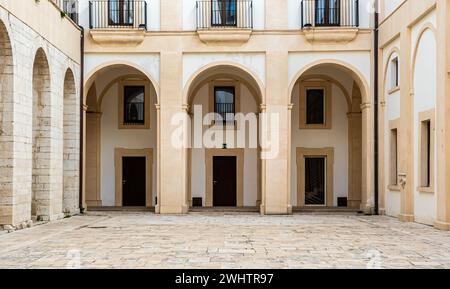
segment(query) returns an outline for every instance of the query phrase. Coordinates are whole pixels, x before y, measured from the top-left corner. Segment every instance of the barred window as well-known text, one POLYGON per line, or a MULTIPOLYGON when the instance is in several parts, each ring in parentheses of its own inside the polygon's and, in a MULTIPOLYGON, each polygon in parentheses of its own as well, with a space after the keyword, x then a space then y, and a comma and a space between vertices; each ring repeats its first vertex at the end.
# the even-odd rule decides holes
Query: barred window
POLYGON ((215 87, 214 90, 215 106, 215 110, 214 112, 220 115, 222 121, 225 122, 234 121, 235 107, 235 87, 215 87))
POLYGON ((124 125, 145 125, 145 86, 124 86, 124 125))
POLYGON ((307 89, 306 96, 306 124, 310 125, 321 124, 325 124, 325 93, 323 89, 307 89))

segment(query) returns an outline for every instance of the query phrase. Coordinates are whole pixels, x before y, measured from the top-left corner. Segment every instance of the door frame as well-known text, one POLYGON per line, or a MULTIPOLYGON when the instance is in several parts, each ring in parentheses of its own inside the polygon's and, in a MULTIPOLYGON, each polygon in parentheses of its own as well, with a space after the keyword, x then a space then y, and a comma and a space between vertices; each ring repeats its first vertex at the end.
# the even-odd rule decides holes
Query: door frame
POLYGON ((325 185, 326 189, 325 191, 326 197, 325 195, 326 205, 317 205, 317 207, 322 207, 324 206, 329 207, 333 207, 334 179, 334 148, 306 148, 299 147, 297 150, 297 207, 305 207, 305 157, 326 157, 326 172, 325 185))
POLYGON ((243 194, 243 182, 244 160, 244 149, 205 149, 206 176, 206 183, 205 181, 206 192, 205 207, 213 207, 213 161, 214 157, 219 156, 227 156, 236 157, 236 166, 237 164, 236 173, 236 195, 237 193, 236 202, 237 207, 244 207, 243 194))
POLYGON ((123 157, 146 157, 146 207, 152 207, 152 181, 153 173, 152 175, 153 159, 153 148, 141 149, 134 149, 116 148, 115 151, 115 206, 122 207, 123 197, 123 188, 122 184, 123 178, 122 172, 123 166, 123 157))

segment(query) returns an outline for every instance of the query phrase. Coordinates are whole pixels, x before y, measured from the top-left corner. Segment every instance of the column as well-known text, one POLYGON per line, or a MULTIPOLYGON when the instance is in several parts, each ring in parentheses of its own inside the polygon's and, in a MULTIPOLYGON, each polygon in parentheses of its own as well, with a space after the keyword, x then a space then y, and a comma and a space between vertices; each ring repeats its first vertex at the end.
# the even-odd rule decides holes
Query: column
POLYGON ((158 200, 157 211, 162 214, 179 214, 186 213, 188 209, 186 196, 187 148, 179 147, 173 143, 172 136, 180 128, 172 124, 173 117, 178 114, 186 114, 185 108, 182 103, 182 77, 183 73, 182 64, 182 52, 163 52, 161 55, 161 78, 160 101, 160 107, 158 115, 159 125, 158 139, 159 155, 160 159, 158 163, 159 174, 158 200))
POLYGON ((268 120, 261 123, 262 130, 263 134, 269 135, 270 149, 265 148, 263 143, 262 154, 262 199, 261 212, 264 214, 288 214, 292 212, 289 188, 290 181, 289 163, 288 161, 290 148, 288 147, 290 130, 289 132, 289 97, 287 89, 288 77, 288 53, 285 51, 269 51, 266 55, 266 95, 263 101, 262 111, 268 120), (271 121, 273 115, 278 123, 271 121))
POLYGON ((437 143, 436 147, 437 155, 437 170, 436 174, 437 178, 437 188, 436 192, 437 204, 437 218, 434 225, 437 228, 443 230, 450 230, 450 179, 448 175, 450 171, 450 77, 450 52, 446 46, 450 40, 450 25, 449 21, 450 13, 450 4, 448 0, 441 0, 437 2, 437 48, 437 95, 436 118, 436 125, 437 143))

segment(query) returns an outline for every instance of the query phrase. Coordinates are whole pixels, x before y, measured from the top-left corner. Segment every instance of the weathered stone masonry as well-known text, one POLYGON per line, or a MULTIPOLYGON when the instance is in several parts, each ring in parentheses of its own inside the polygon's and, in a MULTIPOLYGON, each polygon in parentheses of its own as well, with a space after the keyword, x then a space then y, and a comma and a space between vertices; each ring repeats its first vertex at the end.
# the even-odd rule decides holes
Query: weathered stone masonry
POLYGON ((22 227, 28 225, 33 218, 41 220, 52 220, 63 217, 64 213, 73 214, 79 211, 78 201, 79 185, 79 110, 80 106, 79 93, 79 81, 80 69, 79 64, 21 20, 0 6, 0 225, 11 227, 22 227))

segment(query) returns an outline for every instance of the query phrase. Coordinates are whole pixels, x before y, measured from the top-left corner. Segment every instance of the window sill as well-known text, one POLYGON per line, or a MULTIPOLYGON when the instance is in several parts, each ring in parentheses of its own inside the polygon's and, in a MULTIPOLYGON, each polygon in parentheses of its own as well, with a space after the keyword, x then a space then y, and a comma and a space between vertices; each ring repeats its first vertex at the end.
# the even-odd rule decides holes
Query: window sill
POLYGON ((130 129, 139 130, 150 129, 150 125, 149 124, 139 125, 130 125, 120 124, 119 127, 120 130, 130 129))
POLYGON ((313 125, 304 124, 300 125, 299 129, 306 130, 330 130, 332 129, 331 125, 326 124, 320 125, 313 125))
POLYGON ((395 192, 400 192, 401 190, 399 185, 390 185, 386 188, 390 191, 395 192))
POLYGON ((396 87, 395 87, 391 89, 388 91, 388 95, 391 95, 399 91, 400 91, 400 87, 398 86, 396 87))
POLYGON ((419 193, 434 194, 434 188, 430 187, 418 187, 417 190, 419 193))

